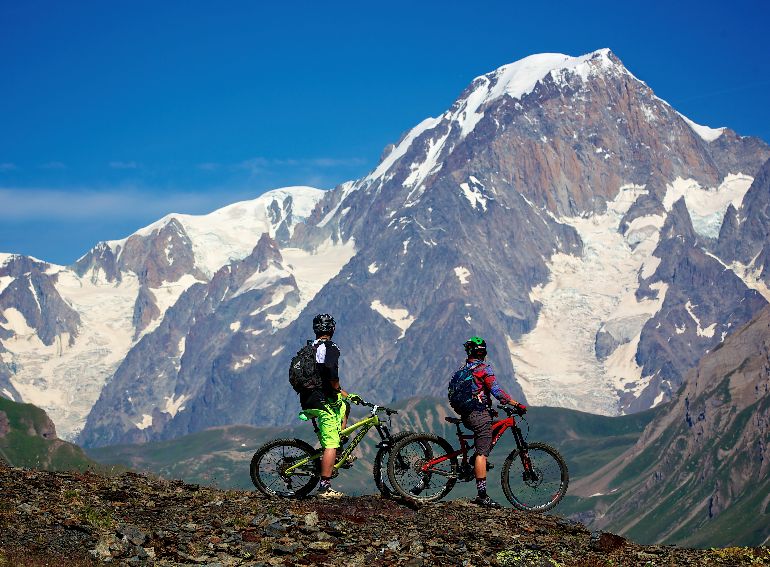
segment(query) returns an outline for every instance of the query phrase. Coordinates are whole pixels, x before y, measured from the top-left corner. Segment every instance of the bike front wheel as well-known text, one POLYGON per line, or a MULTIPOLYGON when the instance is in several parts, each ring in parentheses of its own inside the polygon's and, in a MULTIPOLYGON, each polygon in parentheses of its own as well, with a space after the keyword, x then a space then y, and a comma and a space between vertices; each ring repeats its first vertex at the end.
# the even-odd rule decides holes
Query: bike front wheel
POLYGON ((388 477, 394 490, 402 497, 420 502, 429 502, 438 501, 449 493, 456 483, 457 478, 458 464, 456 456, 448 457, 454 450, 445 439, 436 435, 425 433, 417 433, 405 437, 395 444, 388 459, 388 477))
POLYGON ((250 475, 253 483, 258 490, 267 496, 276 497, 300 497, 307 496, 317 484, 320 478, 320 460, 317 458, 310 460, 304 464, 287 472, 287 469, 299 461, 312 457, 316 451, 311 445, 299 439, 276 439, 265 444, 257 450, 251 461, 250 468, 250 475))
POLYGON ((394 495, 394 491, 389 482, 387 471, 387 462, 391 451, 397 442, 409 435, 416 433, 412 431, 404 431, 395 434, 390 437, 389 444, 380 448, 377 452, 374 460, 373 469, 373 475, 376 486, 382 496, 388 498, 394 495))
POLYGON ((505 496, 515 508, 524 511, 544 512, 556 506, 566 493, 569 481, 568 468, 563 458, 555 448, 543 443, 533 443, 529 445, 524 459, 517 448, 509 454, 503 465, 501 473, 501 483, 505 496), (531 464, 525 466, 525 461, 531 464))

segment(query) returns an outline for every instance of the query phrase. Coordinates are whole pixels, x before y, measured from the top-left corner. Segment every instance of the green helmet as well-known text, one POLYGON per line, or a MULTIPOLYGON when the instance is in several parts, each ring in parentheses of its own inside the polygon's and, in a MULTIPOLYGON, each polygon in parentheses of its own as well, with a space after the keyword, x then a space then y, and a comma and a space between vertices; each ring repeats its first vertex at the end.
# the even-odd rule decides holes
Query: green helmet
POLYGON ((479 358, 483 358, 487 355, 486 343, 483 338, 477 336, 473 336, 464 343, 465 350, 468 357, 479 358))

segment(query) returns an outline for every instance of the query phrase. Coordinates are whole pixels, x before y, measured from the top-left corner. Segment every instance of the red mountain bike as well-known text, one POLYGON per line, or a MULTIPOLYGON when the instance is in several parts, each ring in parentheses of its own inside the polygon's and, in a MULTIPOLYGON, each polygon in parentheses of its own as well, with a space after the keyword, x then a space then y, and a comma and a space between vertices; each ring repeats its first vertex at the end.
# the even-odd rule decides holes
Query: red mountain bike
MULTIPOLYGON (((394 445, 388 463, 388 475, 393 487, 401 496, 420 502, 438 501, 449 493, 457 481, 466 482, 474 479, 473 465, 468 455, 473 446, 473 434, 463 434, 460 428, 461 419, 446 416, 445 421, 456 425, 460 448, 456 450, 442 437, 427 433, 416 433, 407 436, 394 445)), ((499 406, 508 416, 492 424, 493 449, 506 430, 511 430, 517 446, 507 457, 502 467, 501 476, 502 487, 506 498, 518 510, 543 512, 554 508, 566 493, 569 481, 568 468, 563 458, 555 448, 543 443, 527 443, 515 419, 516 410, 507 406, 499 406)))

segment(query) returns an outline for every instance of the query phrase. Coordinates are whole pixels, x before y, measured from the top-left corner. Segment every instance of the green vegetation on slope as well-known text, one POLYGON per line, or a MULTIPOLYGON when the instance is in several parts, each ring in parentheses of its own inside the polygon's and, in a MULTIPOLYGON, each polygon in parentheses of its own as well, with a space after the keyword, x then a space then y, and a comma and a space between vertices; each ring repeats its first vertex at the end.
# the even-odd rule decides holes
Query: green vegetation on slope
POLYGON ((84 451, 75 445, 55 438, 53 424, 43 410, 31 404, 22 404, 0 397, 0 436, 0 457, 11 465, 16 467, 35 468, 54 471, 84 471, 88 470, 104 473, 111 472, 112 467, 106 467, 88 458, 84 451))

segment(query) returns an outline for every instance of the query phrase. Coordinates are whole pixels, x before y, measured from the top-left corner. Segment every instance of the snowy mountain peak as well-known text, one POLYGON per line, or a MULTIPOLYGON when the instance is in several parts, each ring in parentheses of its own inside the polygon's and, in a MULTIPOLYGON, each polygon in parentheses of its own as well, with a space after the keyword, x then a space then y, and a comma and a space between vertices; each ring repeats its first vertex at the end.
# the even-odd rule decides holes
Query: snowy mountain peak
POLYGON ((584 81, 595 75, 610 71, 631 76, 616 56, 609 49, 604 48, 582 56, 574 57, 557 53, 547 53, 531 55, 520 60, 503 66, 489 73, 475 78, 450 111, 452 118, 460 123, 463 138, 472 131, 483 116, 483 109, 485 105, 506 95, 513 99, 520 99, 534 90, 537 85, 549 77, 557 84, 565 84, 571 76, 578 76, 584 81))
POLYGON ((419 187, 423 180, 439 168, 439 164, 454 147, 471 133, 483 118, 490 104, 506 95, 514 100, 520 100, 534 90, 537 85, 549 79, 557 85, 567 85, 577 77, 585 83, 592 77, 602 75, 627 76, 637 80, 623 65, 610 49, 605 48, 577 57, 556 53, 534 54, 475 78, 450 108, 438 118, 427 118, 404 135, 397 145, 385 155, 380 164, 365 180, 370 181, 388 177, 387 173, 408 153, 413 144, 426 136, 433 138, 426 146, 426 160, 421 164, 413 164, 404 184, 409 187, 419 187))
POLYGON ((492 72, 477 78, 474 82, 481 86, 488 85, 487 92, 484 102, 506 95, 517 100, 532 91, 536 85, 550 75, 556 81, 561 80, 567 72, 576 74, 585 80, 590 76, 611 69, 629 73, 610 50, 605 48, 577 57, 556 53, 546 53, 532 55, 513 63, 505 65, 492 72))
POLYGON ((266 233, 280 241, 286 241, 291 235, 296 224, 307 218, 323 195, 323 190, 305 186, 295 186, 268 191, 256 199, 238 202, 204 215, 170 214, 136 232, 130 237, 106 243, 119 257, 131 237, 151 237, 171 224, 185 233, 192 243, 196 267, 210 277, 221 267, 231 261, 244 258, 252 251, 260 235, 266 233))

